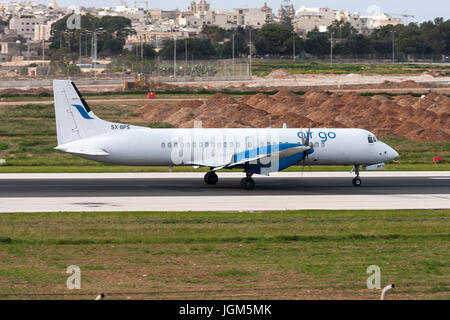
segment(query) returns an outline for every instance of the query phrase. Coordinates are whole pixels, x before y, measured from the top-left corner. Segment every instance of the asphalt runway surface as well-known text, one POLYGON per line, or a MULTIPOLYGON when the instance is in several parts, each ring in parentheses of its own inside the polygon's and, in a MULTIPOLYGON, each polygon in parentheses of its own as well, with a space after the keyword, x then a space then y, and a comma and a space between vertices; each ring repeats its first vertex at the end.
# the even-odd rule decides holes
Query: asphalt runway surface
POLYGON ((256 185, 253 190, 241 190, 239 177, 224 177, 219 176, 219 181, 217 185, 211 186, 204 183, 202 177, 194 178, 155 178, 79 179, 0 179, 0 197, 129 197, 143 196, 147 197, 208 196, 265 196, 306 195, 369 195, 422 194, 450 194, 450 177, 362 177, 363 186, 359 187, 352 186, 352 175, 347 178, 341 177, 272 177, 268 178, 254 177, 256 185))
POLYGON ((252 190, 241 190, 240 183, 243 173, 219 173, 219 184, 212 186, 206 185, 203 180, 204 173, 169 173, 132 173, 4 174, 0 174, 0 212, 5 213, 19 212, 134 211, 251 211, 316 209, 329 210, 358 210, 431 209, 450 209, 450 172, 363 172, 362 177, 363 185, 357 188, 352 185, 353 174, 341 172, 291 172, 277 173, 270 177, 255 176, 256 187, 252 190))

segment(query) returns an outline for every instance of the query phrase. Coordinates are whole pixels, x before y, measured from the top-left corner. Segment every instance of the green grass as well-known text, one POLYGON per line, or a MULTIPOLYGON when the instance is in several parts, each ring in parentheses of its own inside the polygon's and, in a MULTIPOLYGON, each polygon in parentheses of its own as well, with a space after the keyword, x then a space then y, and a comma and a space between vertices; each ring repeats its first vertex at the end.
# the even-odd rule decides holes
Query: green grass
POLYGON ((396 288, 389 295, 389 299, 450 299, 448 276, 450 269, 450 210, 402 210, 398 211, 305 211, 238 213, 221 212, 217 213, 106 212, 102 213, 17 213, 0 215, 0 298, 48 298, 47 293, 60 294, 50 297, 91 299, 103 291, 111 298, 181 298, 198 299, 239 298, 243 293, 247 298, 276 299, 313 297, 318 298, 378 299, 380 292, 366 289, 367 267, 374 264, 380 266, 382 285, 395 282, 396 288), (73 296, 65 287, 67 265, 80 265, 82 276, 82 289, 73 296))
POLYGON ((327 63, 283 62, 255 62, 253 65, 253 74, 260 76, 265 76, 276 69, 282 69, 293 74, 327 74, 331 73, 338 74, 347 74, 351 73, 358 74, 416 74, 437 69, 443 69, 439 66, 435 67, 427 65, 409 64, 341 64, 337 63, 332 65, 327 63))
MULTIPOLYGON (((7 106, 0 108, 0 158, 6 159, 6 164, 0 166, 0 172, 136 172, 161 172, 168 171, 168 167, 133 167, 108 165, 86 160, 54 150, 57 144, 53 105, 47 105, 25 104, 16 106, 7 106)), ((399 151, 401 157, 387 164, 387 170, 450 170, 450 143, 417 143, 404 139, 384 139, 384 141, 399 151), (438 164, 433 164, 432 159, 436 156, 443 156, 445 160, 438 164)), ((163 128, 169 128, 173 125, 166 123, 144 121, 133 113, 140 105, 125 103, 116 105, 94 104, 93 107, 97 115, 108 120, 118 122, 125 122, 146 127, 163 128)), ((349 171, 351 167, 338 166, 304 167, 294 166, 285 171, 349 171)), ((173 171, 199 171, 191 167, 177 167, 173 171)))

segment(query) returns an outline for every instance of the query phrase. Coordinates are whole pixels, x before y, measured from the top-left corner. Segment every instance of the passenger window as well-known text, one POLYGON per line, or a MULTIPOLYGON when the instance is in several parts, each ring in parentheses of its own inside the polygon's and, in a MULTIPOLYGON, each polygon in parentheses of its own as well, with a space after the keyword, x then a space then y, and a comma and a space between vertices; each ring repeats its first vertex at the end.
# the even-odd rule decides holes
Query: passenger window
POLYGON ((224 149, 225 148, 227 148, 227 142, 223 142, 224 149))
POLYGON ((165 148, 165 143, 163 141, 161 144, 162 149, 163 148, 165 148))
POLYGON ((183 148, 184 147, 184 143, 180 143, 180 147, 183 148))
POLYGON ((325 146, 325 142, 321 142, 321 147, 324 148, 325 146))
POLYGON ((205 147, 206 149, 209 145, 209 142, 205 142, 205 147))
POLYGON ((168 142, 167 146, 168 144, 168 148, 171 148, 172 146, 171 142, 168 142))
POLYGON ((175 141, 173 145, 174 147, 175 149, 178 145, 177 141, 176 143, 175 141))
POLYGON ((203 143, 201 142, 199 142, 199 147, 202 148, 203 147, 203 143))
POLYGON ((192 144, 193 149, 194 148, 196 147, 196 143, 194 141, 192 144))
POLYGON ((237 142, 236 145, 238 149, 240 146, 240 142, 237 142))
POLYGON ((314 142, 314 147, 317 148, 319 148, 319 144, 317 141, 315 144, 314 142))
POLYGON ((248 148, 252 147, 252 143, 250 142, 248 142, 248 148))

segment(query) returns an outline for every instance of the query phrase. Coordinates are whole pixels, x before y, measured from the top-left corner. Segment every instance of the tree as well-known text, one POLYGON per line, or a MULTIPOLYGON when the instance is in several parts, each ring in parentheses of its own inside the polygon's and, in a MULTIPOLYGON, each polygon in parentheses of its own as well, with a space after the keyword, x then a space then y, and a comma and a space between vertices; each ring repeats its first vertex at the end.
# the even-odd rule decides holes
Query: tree
POLYGON ((207 37, 211 42, 216 42, 223 41, 227 32, 226 31, 226 30, 217 26, 213 25, 204 25, 201 33, 207 37))
POLYGON ((307 39, 305 43, 305 51, 316 56, 322 56, 328 54, 330 51, 330 45, 329 36, 327 32, 321 32, 316 28, 307 34, 307 39))
MULTIPOLYGON (((183 39, 177 40, 176 47, 177 58, 181 60, 182 59, 207 59, 216 56, 216 52, 214 47, 209 39, 189 38, 191 39, 183 39), (186 58, 186 49, 185 45, 187 45, 188 53, 186 58)), ((164 59, 173 59, 174 55, 174 40, 165 40, 162 48, 159 52, 159 55, 164 59)))
POLYGON ((80 31, 83 37, 88 37, 84 31, 90 31, 90 37, 92 37, 92 32, 97 30, 97 47, 99 55, 116 55, 122 53, 126 37, 135 32, 131 27, 131 20, 125 17, 105 16, 99 18, 89 14, 81 15, 81 30, 75 29, 70 31, 67 27, 67 21, 70 15, 63 17, 52 25, 52 32, 50 48, 50 56, 58 49, 64 47, 68 48, 70 52, 79 53, 80 45, 82 46, 87 42, 89 46, 91 44, 85 40, 80 43, 80 31))
POLYGON ((292 53, 294 38, 295 37, 296 46, 296 50, 299 54, 303 49, 303 40, 296 34, 292 32, 291 28, 283 24, 267 24, 257 31, 256 36, 254 43, 256 50, 259 55, 271 54, 274 55, 283 55, 292 53))
POLYGON ((134 57, 135 58, 140 58, 141 56, 141 50, 142 52, 142 57, 145 59, 154 59, 157 55, 155 50, 152 45, 148 44, 143 44, 141 45, 133 45, 131 50, 129 51, 128 55, 130 55, 134 57))
POLYGON ((342 20, 335 20, 327 29, 329 34, 335 39, 346 39, 359 33, 358 32, 349 22, 346 22, 342 20))
POLYGON ((350 36, 347 40, 337 43, 333 46, 333 50, 336 55, 356 57, 361 57, 368 54, 372 53, 372 48, 370 39, 361 34, 356 34, 350 36))

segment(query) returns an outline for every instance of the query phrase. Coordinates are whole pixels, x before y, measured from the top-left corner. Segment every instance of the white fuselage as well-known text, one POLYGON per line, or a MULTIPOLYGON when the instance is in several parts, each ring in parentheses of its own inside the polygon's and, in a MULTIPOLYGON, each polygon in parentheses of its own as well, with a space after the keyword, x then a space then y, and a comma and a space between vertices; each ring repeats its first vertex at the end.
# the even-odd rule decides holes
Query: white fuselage
MULTIPOLYGON (((69 149, 81 150, 86 149, 104 150, 108 155, 95 155, 77 154, 82 157, 93 160, 107 163, 125 165, 160 166, 194 165, 219 166, 235 154, 247 150, 257 148, 264 148, 267 144, 274 145, 282 143, 302 144, 302 134, 306 136, 308 129, 265 128, 261 129, 234 129, 230 128, 210 129, 153 129, 133 126, 115 127, 111 126, 110 132, 71 142, 69 149)), ((352 165, 356 164, 367 165, 380 163, 391 160, 397 157, 398 153, 388 145, 376 139, 370 132, 360 129, 316 129, 310 130, 310 144, 314 151, 306 158, 304 163, 308 165, 352 165)))

